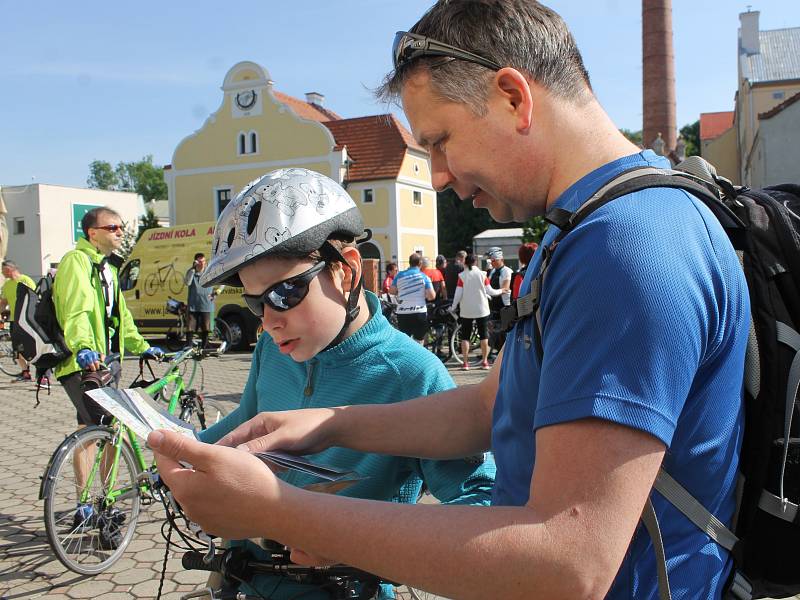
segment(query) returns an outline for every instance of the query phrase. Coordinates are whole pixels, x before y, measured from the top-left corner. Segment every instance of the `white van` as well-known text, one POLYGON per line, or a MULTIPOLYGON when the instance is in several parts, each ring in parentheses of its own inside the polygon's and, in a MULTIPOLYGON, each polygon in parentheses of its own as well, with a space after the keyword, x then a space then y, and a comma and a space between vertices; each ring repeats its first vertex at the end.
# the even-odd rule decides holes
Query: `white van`
MULTIPOLYGON (((167 302, 172 298, 186 303, 188 294, 184 281, 184 275, 191 265, 195 254, 202 251, 210 261, 214 221, 146 230, 134 247, 127 261, 119 272, 120 288, 140 332, 144 335, 164 335, 177 322, 177 316, 167 311, 167 302)), ((247 309, 241 297, 242 288, 227 286, 216 297, 215 304, 216 318, 224 320, 231 332, 232 346, 238 349, 247 349, 256 339, 260 321, 247 309)))

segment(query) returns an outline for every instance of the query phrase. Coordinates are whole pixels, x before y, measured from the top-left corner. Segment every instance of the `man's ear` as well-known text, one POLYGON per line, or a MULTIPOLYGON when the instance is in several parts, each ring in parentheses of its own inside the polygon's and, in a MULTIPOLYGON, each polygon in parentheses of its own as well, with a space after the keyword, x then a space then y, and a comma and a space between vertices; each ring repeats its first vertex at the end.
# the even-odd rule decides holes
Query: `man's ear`
POLYGON ((504 67, 496 73, 494 81, 496 90, 499 95, 500 101, 504 103, 506 108, 514 118, 517 131, 525 132, 530 129, 533 119, 533 95, 531 84, 525 76, 519 70, 509 67, 504 67))
POLYGON ((344 276, 342 284, 344 291, 350 291, 359 280, 362 274, 362 266, 360 253, 356 247, 345 247, 340 252, 347 262, 342 267, 344 272, 344 276))

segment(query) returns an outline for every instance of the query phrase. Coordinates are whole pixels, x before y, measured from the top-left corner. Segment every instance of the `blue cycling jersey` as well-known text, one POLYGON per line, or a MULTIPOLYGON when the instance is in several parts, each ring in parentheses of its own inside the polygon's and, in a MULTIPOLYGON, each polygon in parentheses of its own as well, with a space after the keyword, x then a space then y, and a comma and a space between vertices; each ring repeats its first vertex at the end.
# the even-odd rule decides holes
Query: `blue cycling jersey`
MULTIPOLYGON (((604 419, 649 433, 667 445, 664 468, 729 527, 735 505, 734 491, 743 426, 741 401, 744 357, 749 327, 749 303, 746 284, 736 254, 717 220, 701 201, 680 190, 656 188, 621 197, 596 210, 561 241, 545 277, 541 300, 543 359, 539 362, 534 341, 534 318, 520 322, 507 337, 493 419, 492 445, 498 469, 492 504, 523 505, 528 501, 536 455, 535 432, 540 428, 586 418, 604 419)), ((657 493, 652 496, 663 534, 673 597, 718 599, 731 566, 729 555, 657 493)), ((640 525, 607 598, 657 599, 655 557, 649 536, 640 525)), ((562 194, 554 205, 573 212, 604 183, 623 171, 638 166, 670 167, 668 162, 648 150, 613 162, 585 176, 562 194)), ((519 294, 529 293, 542 259, 541 247, 527 271, 519 294)), ((542 242, 545 248, 559 232, 553 225, 542 242)))

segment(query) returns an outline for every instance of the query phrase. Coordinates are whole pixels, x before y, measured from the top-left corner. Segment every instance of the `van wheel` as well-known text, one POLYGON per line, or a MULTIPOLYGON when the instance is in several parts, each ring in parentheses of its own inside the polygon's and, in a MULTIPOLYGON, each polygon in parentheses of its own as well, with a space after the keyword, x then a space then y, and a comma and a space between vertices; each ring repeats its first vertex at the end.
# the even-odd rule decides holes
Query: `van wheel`
POLYGON ((241 350, 245 349, 246 339, 241 319, 235 315, 227 315, 221 319, 227 324, 230 334, 230 348, 236 350, 241 350))

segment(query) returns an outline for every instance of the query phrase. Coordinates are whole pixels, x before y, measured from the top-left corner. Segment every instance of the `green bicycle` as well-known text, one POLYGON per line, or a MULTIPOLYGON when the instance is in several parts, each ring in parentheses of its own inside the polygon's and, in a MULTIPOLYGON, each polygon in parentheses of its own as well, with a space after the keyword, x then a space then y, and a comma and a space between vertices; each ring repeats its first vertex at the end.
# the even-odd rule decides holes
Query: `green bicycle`
MULTIPOLYGON (((141 508, 160 498, 152 483, 157 475, 155 465, 148 462, 134 433, 114 419, 108 426, 90 426, 75 431, 60 444, 51 457, 41 482, 39 498, 44 500, 44 518, 47 538, 59 561, 70 570, 83 575, 96 575, 106 570, 120 558, 133 537, 141 508)), ((218 401, 204 399, 202 392, 202 359, 224 353, 224 346, 215 350, 203 350, 195 346, 164 356, 170 365, 163 377, 154 381, 144 380, 144 364, 148 366, 151 376, 155 377, 148 362, 140 359, 139 374, 131 387, 141 387, 156 400, 166 402, 170 413, 200 429, 204 429, 218 421, 228 412, 218 401), (190 389, 199 369, 201 374, 201 390, 190 389)))

